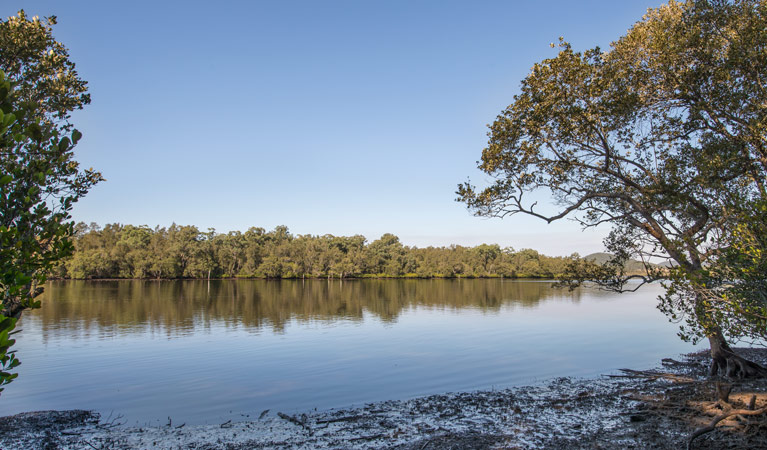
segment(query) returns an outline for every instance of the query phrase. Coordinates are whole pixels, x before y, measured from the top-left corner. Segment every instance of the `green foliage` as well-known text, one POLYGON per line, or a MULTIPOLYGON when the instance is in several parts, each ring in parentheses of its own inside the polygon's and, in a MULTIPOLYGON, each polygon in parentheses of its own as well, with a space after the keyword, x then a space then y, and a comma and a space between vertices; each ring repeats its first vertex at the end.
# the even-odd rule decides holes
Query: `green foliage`
POLYGON ((685 339, 695 341, 705 337, 703 330, 716 324, 721 327, 729 339, 756 341, 764 339, 767 334, 767 258, 767 202, 755 201, 740 211, 747 214, 720 239, 727 240, 727 245, 716 250, 709 263, 693 278, 677 267, 672 270, 667 284, 668 292, 661 300, 660 309, 683 325, 679 334, 685 339), (709 321, 705 326, 698 325, 699 317, 709 321))
POLYGON ((0 314, 0 393, 4 388, 1 387, 9 383, 19 375, 15 373, 10 373, 11 370, 18 366, 20 362, 16 357, 14 351, 9 351, 9 348, 15 343, 15 339, 10 339, 10 335, 13 334, 17 319, 10 317, 6 317, 0 314))
POLYGON ((51 29, 55 17, 42 22, 36 18, 29 20, 22 10, 19 15, 0 22, 0 136, 0 311, 3 326, 0 335, 5 341, 0 346, 0 360, 4 366, 2 380, 6 383, 14 378, 7 371, 20 363, 8 349, 14 342, 7 337, 24 309, 41 307, 37 297, 48 274, 60 259, 71 254, 73 247, 70 238, 74 231, 69 214, 74 204, 95 184, 103 178, 91 169, 81 170, 73 155, 73 148, 83 135, 66 121, 71 110, 88 103, 84 82, 79 79, 64 47, 52 38, 51 29))
POLYGON ((669 296, 660 306, 673 320, 687 320, 682 337, 730 335, 767 336, 763 320, 743 320, 748 311, 763 311, 764 297, 755 286, 762 286, 761 261, 753 256, 767 217, 750 213, 755 203, 767 200, 764 180, 767 175, 767 92, 764 88, 767 66, 767 2, 755 0, 691 0, 683 3, 672 1, 651 11, 606 51, 599 48, 578 52, 561 39, 558 54, 535 65, 511 105, 491 124, 488 143, 478 167, 496 181, 481 189, 464 182, 458 190, 459 199, 478 215, 502 217, 522 213, 551 222, 568 216, 588 228, 605 224, 613 228, 604 245, 614 259, 603 265, 574 260, 567 270, 571 285, 591 280, 611 289, 624 290, 632 277, 647 282, 669 275, 669 296), (625 263, 633 258, 644 262, 647 269, 643 275, 625 273, 625 263), (537 205, 540 194, 548 191, 556 208, 537 205), (668 271, 647 263, 663 259, 675 269, 668 271), (754 230, 744 233, 743 226, 755 220, 762 221, 754 230))
POLYGON ((443 278, 466 277, 555 278, 561 276, 570 260, 577 257, 549 257, 528 249, 517 251, 486 244, 471 248, 461 246, 420 248, 404 246, 396 235, 387 234, 367 245, 364 236, 303 235, 293 236, 284 225, 268 232, 260 228, 252 228, 245 232, 217 233, 213 230, 203 232, 192 226, 173 225, 168 228, 112 224, 104 226, 76 224, 73 255, 52 269, 51 274, 59 278, 89 279, 108 278, 190 278, 194 279, 217 278, 345 278, 366 277, 443 278))

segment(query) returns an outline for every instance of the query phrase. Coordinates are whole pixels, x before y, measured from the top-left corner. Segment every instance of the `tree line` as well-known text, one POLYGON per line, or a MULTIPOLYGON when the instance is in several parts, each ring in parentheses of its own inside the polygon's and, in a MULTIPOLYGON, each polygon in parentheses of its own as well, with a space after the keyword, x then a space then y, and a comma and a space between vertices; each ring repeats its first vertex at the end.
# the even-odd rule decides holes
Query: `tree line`
POLYGON ((160 279, 269 278, 273 279, 387 277, 440 278, 506 277, 511 278, 559 278, 577 254, 567 257, 550 257, 530 249, 515 250, 494 244, 484 244, 473 247, 457 246, 420 248, 403 245, 397 236, 388 233, 369 243, 363 235, 348 236, 319 235, 292 235, 286 226, 279 226, 270 231, 255 226, 243 232, 218 233, 214 230, 202 231, 195 226, 174 224, 166 228, 116 224, 100 225, 79 223, 75 226, 73 255, 55 266, 50 276, 62 279, 160 279))

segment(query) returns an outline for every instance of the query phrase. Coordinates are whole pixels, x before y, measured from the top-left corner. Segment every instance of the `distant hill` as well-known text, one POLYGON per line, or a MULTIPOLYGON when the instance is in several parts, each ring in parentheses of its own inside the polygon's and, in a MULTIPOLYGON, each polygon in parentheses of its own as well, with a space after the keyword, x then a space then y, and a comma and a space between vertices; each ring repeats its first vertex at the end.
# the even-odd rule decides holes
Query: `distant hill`
POLYGON ((670 260, 669 261, 665 261, 661 263, 657 264, 657 266, 666 268, 670 268, 678 266, 679 265, 675 262, 670 260))
POLYGON ((608 253, 602 252, 598 252, 596 253, 592 253, 581 258, 585 260, 594 262, 598 264, 603 264, 607 262, 611 259, 613 255, 608 253))
MULTIPOLYGON (((612 254, 602 252, 598 252, 587 255, 582 258, 587 261, 591 261, 601 265, 606 263, 613 258, 612 254)), ((627 273, 644 273, 645 269, 644 265, 641 261, 637 260, 629 260, 625 265, 625 269, 627 273)), ((655 264, 650 263, 651 266, 655 266, 655 264)))

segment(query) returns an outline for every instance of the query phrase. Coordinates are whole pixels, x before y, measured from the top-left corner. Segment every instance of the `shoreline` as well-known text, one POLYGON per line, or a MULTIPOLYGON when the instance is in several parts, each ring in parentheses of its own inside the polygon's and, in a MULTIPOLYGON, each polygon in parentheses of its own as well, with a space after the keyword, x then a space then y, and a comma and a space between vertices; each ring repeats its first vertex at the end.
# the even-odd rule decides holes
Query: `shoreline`
MULTIPOLYGON (((180 424, 146 427, 125 427, 117 420, 86 411, 49 411, 24 413, 0 418, 0 448, 5 450, 30 448, 77 449, 189 448, 238 450, 264 448, 295 449, 311 448, 466 449, 507 448, 683 448, 695 429, 705 425, 717 414, 715 382, 707 378, 707 351, 684 356, 682 361, 664 359, 661 367, 646 371, 625 370, 622 375, 609 375, 588 379, 558 378, 534 385, 495 390, 438 394, 407 400, 391 400, 367 404, 361 407, 334 409, 290 415, 277 411, 265 412, 255 420, 191 426, 180 424)), ((722 421, 715 431, 696 439, 694 448, 722 448, 725 443, 740 448, 757 448, 767 442, 767 417, 763 415, 749 419, 752 426, 742 427, 736 419, 722 421)), ((767 380, 734 381, 730 400, 734 405, 756 395, 756 409, 767 406, 767 380)), ((763 365, 767 364, 767 349, 736 349, 763 365)))

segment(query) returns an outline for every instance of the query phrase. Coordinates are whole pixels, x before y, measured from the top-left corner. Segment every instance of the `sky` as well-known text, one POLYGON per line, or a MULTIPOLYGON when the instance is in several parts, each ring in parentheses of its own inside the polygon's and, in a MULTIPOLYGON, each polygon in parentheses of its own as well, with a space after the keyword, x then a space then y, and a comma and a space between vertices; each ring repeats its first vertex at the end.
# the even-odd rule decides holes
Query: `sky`
POLYGON ((167 226, 174 223, 225 232, 287 225, 293 234, 365 235, 370 242, 385 233, 395 233, 404 244, 419 247, 495 243, 517 249, 533 248, 549 255, 587 254, 601 250, 608 228, 582 231, 572 220, 548 224, 532 217, 478 218, 455 200, 457 185, 468 179, 481 186, 490 180, 475 167, 487 142, 487 126, 512 100, 533 64, 557 54, 549 45, 563 35, 578 51, 597 46, 606 48, 660 1, 625 0, 543 1, 161 1, 4 1, 0 5, 3 19, 24 8, 28 15, 57 16, 54 38, 66 45, 81 77, 87 80, 93 103, 72 115, 72 123, 85 135, 76 148, 76 160, 101 172, 106 179, 77 204, 72 214, 75 221, 167 226))

